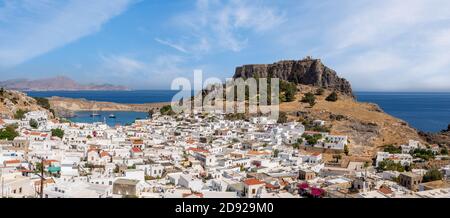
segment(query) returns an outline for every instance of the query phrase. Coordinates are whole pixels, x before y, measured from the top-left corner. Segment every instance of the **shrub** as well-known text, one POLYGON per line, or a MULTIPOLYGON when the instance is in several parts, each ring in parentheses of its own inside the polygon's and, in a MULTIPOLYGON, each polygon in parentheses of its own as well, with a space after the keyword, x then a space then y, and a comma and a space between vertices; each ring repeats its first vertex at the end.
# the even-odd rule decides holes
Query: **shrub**
POLYGON ((301 101, 301 102, 306 103, 308 103, 312 108, 316 103, 316 99, 315 95, 311 92, 308 92, 307 94, 306 92, 301 101))
POLYGON ((316 90, 315 95, 321 96, 322 95, 323 95, 325 90, 322 88, 320 88, 316 90))
POLYGON ((166 105, 164 106, 160 109, 160 113, 163 115, 173 115, 175 114, 170 105, 166 105))
POLYGON ((324 100, 328 101, 335 102, 338 100, 338 96, 336 92, 334 91, 324 100))
POLYGON ((280 112, 279 115, 277 122, 280 123, 286 123, 288 120, 287 114, 284 112, 280 112))
POLYGON ((412 156, 415 157, 423 159, 427 161, 434 158, 435 156, 432 150, 426 149, 414 149, 416 150, 412 151, 412 156))
POLYGON ((403 167, 400 163, 396 163, 392 160, 383 160, 378 164, 378 168, 376 168, 380 171, 386 171, 388 170, 393 171, 404 172, 405 170, 404 165, 403 167))
POLYGON ((297 93, 297 87, 295 83, 293 83, 285 81, 280 81, 280 93, 281 91, 282 95, 280 95, 280 102, 291 102, 295 100, 295 96, 297 93))
POLYGON ((29 122, 30 127, 31 127, 35 129, 39 127, 39 125, 37 121, 35 119, 31 119, 29 122))
POLYGON ((445 147, 443 148, 442 148, 440 153, 442 154, 440 155, 448 155, 449 153, 448 149, 445 147))
POLYGON ((0 140, 14 140, 15 137, 19 136, 19 135, 16 130, 17 127, 13 125, 8 125, 10 126, 6 126, 5 128, 0 130, 0 140))
POLYGON ((39 106, 41 106, 41 107, 46 109, 49 110, 51 109, 51 107, 48 99, 39 97, 34 97, 34 98, 39 106))
POLYGON ((400 154, 402 152, 400 147, 395 147, 394 145, 390 144, 391 145, 386 145, 384 148, 384 152, 387 152, 391 154, 400 154))
POLYGON ((26 115, 27 111, 20 109, 18 109, 15 114, 14 117, 15 119, 19 119, 20 120, 24 118, 25 118, 25 113, 26 115))
POLYGON ((58 137, 62 139, 64 136, 64 130, 57 128, 59 129, 53 129, 51 130, 52 136, 54 136, 58 137))
POLYGON ((438 169, 434 168, 429 170, 428 170, 426 174, 425 174, 423 178, 423 182, 428 182, 440 180, 442 179, 442 175, 440 171, 438 169))
POLYGON ((322 135, 320 134, 314 134, 313 136, 304 134, 303 136, 309 145, 314 145, 318 143, 318 142, 322 137, 322 135))

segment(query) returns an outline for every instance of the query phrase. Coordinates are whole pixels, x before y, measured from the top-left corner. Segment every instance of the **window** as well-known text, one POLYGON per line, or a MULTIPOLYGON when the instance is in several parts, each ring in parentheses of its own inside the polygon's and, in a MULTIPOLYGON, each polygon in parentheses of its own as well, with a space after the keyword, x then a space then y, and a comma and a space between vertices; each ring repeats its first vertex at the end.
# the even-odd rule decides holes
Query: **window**
POLYGON ((252 189, 252 194, 255 194, 256 193, 256 189, 252 189))
POLYGON ((22 193, 22 187, 19 188, 19 193, 22 193))

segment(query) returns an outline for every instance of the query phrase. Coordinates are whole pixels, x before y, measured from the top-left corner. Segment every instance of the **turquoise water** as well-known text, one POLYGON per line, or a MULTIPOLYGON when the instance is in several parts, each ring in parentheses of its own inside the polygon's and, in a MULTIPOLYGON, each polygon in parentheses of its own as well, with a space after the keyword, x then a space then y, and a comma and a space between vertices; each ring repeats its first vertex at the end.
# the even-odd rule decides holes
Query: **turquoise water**
POLYGON ((76 117, 70 118, 69 120, 73 122, 85 123, 106 122, 106 124, 113 127, 113 126, 118 125, 125 125, 133 123, 136 119, 143 119, 147 118, 148 114, 144 112, 117 111, 111 112, 113 111, 105 111, 97 112, 95 113, 100 114, 100 116, 92 117, 91 118, 92 112, 86 111, 78 111, 80 112, 76 112, 76 117), (115 118, 109 118, 109 114, 113 114, 117 117, 115 118))

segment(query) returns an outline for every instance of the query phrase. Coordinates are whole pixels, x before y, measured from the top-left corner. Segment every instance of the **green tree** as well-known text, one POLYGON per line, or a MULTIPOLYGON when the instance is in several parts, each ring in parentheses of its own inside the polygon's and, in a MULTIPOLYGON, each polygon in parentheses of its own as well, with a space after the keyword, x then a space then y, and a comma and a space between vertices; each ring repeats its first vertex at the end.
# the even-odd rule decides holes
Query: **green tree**
POLYGON ((48 99, 46 98, 37 97, 33 97, 36 101, 37 104, 43 108, 48 109, 46 110, 50 110, 51 108, 51 106, 48 99))
POLYGON ((19 136, 18 132, 16 130, 17 127, 13 125, 9 125, 4 128, 0 130, 0 140, 14 140, 14 138, 19 136))
POLYGON ((342 156, 338 154, 334 155, 333 154, 333 158, 334 158, 336 163, 338 163, 340 159, 341 161, 342 157, 342 156))
POLYGON ((338 100, 338 96, 336 92, 334 91, 328 96, 327 96, 325 100, 327 101, 336 102, 338 100))
POLYGON ((381 161, 378 165, 378 168, 376 168, 380 171, 386 171, 388 170, 393 171, 404 172, 405 170, 404 165, 403 167, 400 163, 396 163, 392 160, 387 160, 389 159, 381 161))
POLYGON ((34 119, 31 119, 29 122, 30 127, 31 127, 35 129, 37 129, 39 127, 39 123, 34 119))
POLYGON ((440 153, 442 154, 440 155, 448 155, 449 153, 448 149, 445 147, 443 148, 442 148, 440 153))
POLYGON ((291 102, 295 100, 295 96, 297 93, 297 87, 295 83, 293 83, 285 81, 280 81, 280 91, 281 93, 280 98, 280 102, 291 102))
POLYGON ((400 147, 397 147, 391 144, 390 145, 386 145, 383 150, 385 152, 387 152, 391 154, 398 154, 402 153, 402 151, 400 147))
POLYGON ((416 150, 412 151, 412 156, 415 157, 423 159, 427 161, 434 158, 435 156, 432 150, 428 149, 414 149, 416 150))
POLYGON ((152 118, 154 113, 154 109, 153 108, 149 110, 148 113, 148 117, 151 118, 152 118))
POLYGON ((277 122, 280 123, 285 123, 289 120, 288 119, 286 112, 280 112, 279 115, 277 122))
POLYGON ((52 136, 54 136, 58 137, 62 139, 64 136, 64 130, 63 130, 59 128, 55 129, 53 129, 51 130, 52 136))
POLYGON ((18 109, 15 114, 14 117, 16 119, 20 120, 24 118, 26 113, 27 113, 27 111, 20 109, 18 109))
POLYGON ((163 115, 173 115, 175 114, 170 105, 166 105, 164 106, 160 109, 160 113, 163 115))
POLYGON ((316 103, 316 99, 315 95, 311 92, 308 92, 307 94, 306 92, 301 101, 301 102, 306 103, 308 103, 312 108, 316 103))
POLYGON ((304 134, 303 137, 309 145, 313 145, 317 144, 320 139, 322 139, 322 135, 321 134, 317 134, 311 135, 304 134))
POLYGON ((442 174, 438 169, 434 168, 429 170, 428 170, 426 174, 425 174, 423 178, 423 182, 429 182, 433 181, 442 180, 442 174))
POLYGON ((279 153, 279 150, 277 149, 276 148, 273 152, 273 156, 276 157, 278 157, 279 153))
POLYGON ((344 148, 344 152, 348 157, 349 153, 349 150, 348 145, 345 145, 344 148))
POLYGON ((3 96, 5 92, 4 88, 2 86, 0 89, 0 96, 3 96))

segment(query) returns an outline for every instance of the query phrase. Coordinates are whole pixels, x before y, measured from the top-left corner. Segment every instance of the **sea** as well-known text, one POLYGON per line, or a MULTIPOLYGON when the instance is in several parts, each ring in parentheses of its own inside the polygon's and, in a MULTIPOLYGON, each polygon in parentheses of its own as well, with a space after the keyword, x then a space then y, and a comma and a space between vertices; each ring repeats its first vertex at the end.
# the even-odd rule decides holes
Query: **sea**
MULTIPOLYGON (((427 132, 438 132, 446 128, 450 123, 450 93, 401 92, 355 92, 358 101, 376 103, 387 113, 399 118, 407 122, 413 127, 419 130, 427 132)), ((26 93, 33 97, 50 97, 55 96, 73 98, 83 98, 89 100, 136 104, 145 103, 170 102, 175 94, 180 91, 168 90, 139 90, 135 91, 31 91, 26 93)), ((138 119, 147 118, 147 113, 126 111, 120 112, 111 112, 106 111, 102 112, 98 112, 101 116, 95 117, 91 117, 92 112, 76 112, 77 116, 70 119, 75 122, 85 122, 89 123, 106 121, 108 125, 113 126, 117 124, 124 125, 131 123, 138 119), (109 118, 110 113, 116 115, 115 119, 109 118)))
POLYGON ((450 93, 401 92, 355 92, 358 101, 365 102, 370 102, 378 104, 385 112, 393 116, 401 119, 409 123, 413 127, 419 130, 427 132, 438 132, 447 128, 450 123, 450 93))

